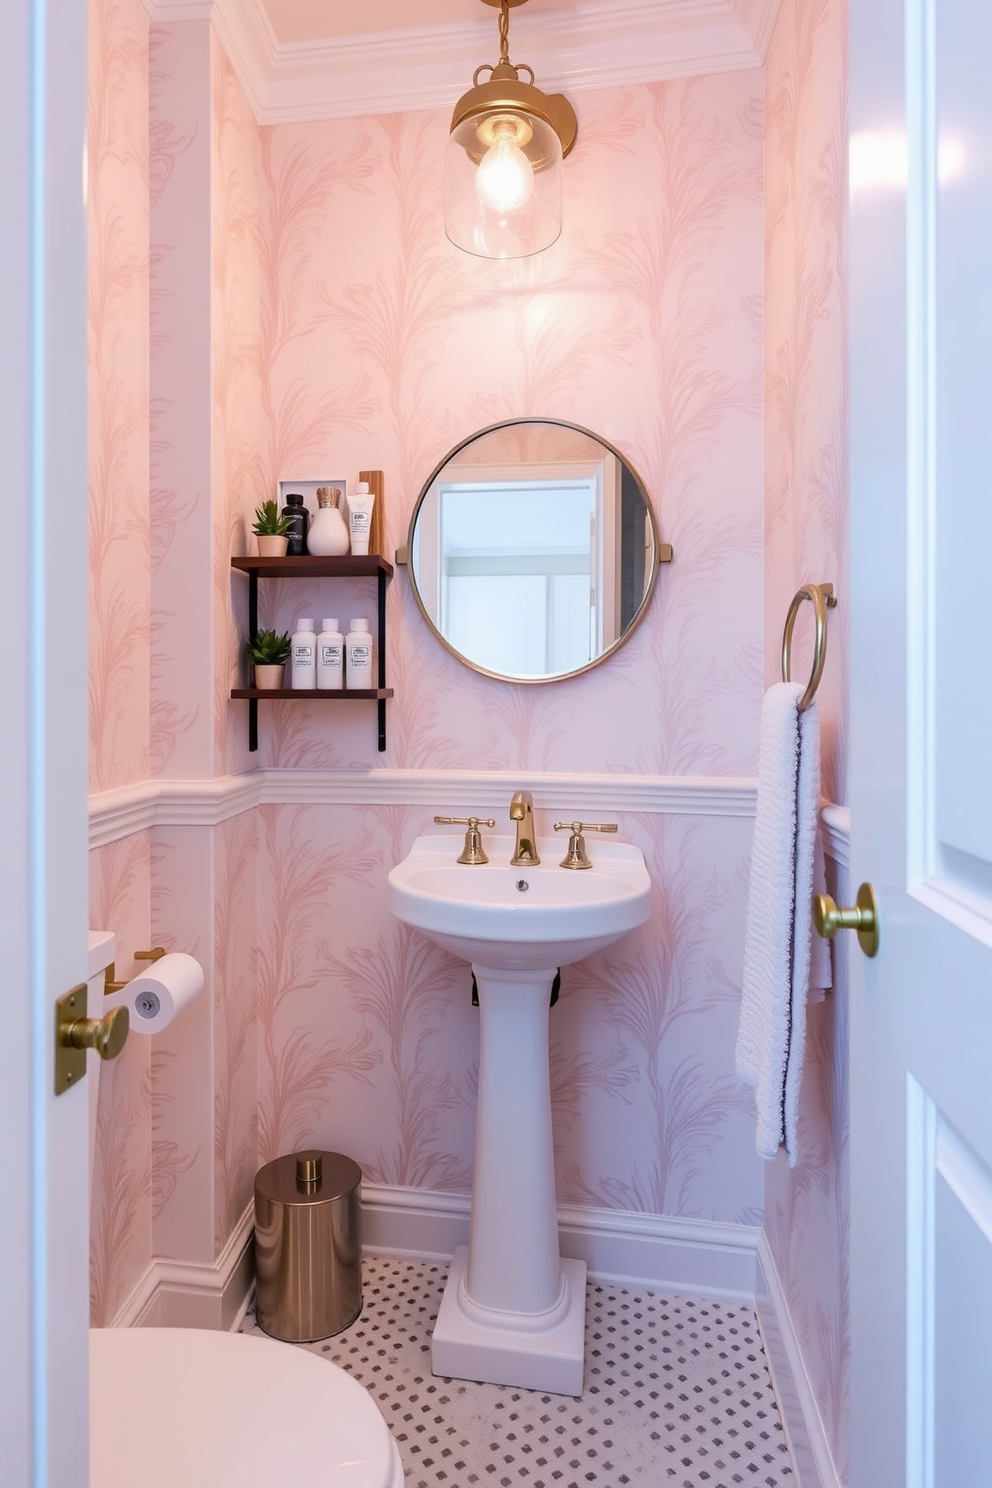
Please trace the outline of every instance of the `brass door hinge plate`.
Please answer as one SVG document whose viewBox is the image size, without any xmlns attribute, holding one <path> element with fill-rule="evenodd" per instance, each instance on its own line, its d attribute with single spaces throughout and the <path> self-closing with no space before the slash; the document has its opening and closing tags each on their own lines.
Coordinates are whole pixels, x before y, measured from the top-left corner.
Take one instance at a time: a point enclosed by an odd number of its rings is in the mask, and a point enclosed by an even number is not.
<svg viewBox="0 0 992 1488">
<path fill-rule="evenodd" d="M 81 1082 L 86 1076 L 86 1050 L 73 1047 L 66 1037 L 65 1030 L 73 1025 L 76 1021 L 87 1017 L 87 983 L 81 983 L 58 999 L 55 1005 L 55 1091 L 56 1097 Z"/>
</svg>

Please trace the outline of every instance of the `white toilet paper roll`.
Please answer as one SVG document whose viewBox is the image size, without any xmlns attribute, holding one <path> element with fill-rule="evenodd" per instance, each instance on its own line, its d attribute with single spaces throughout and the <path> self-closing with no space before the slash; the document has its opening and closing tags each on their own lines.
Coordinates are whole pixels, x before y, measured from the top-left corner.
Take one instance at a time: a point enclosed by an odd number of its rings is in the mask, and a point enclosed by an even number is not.
<svg viewBox="0 0 992 1488">
<path fill-rule="evenodd" d="M 203 969 L 195 958 L 185 953 L 169 953 L 155 962 L 150 970 L 130 980 L 122 992 L 104 1002 L 105 1010 L 117 1004 L 128 1006 L 130 1015 L 130 1032 L 149 1034 L 156 1033 L 169 1025 L 175 1016 L 199 995 L 204 983 Z"/>
</svg>

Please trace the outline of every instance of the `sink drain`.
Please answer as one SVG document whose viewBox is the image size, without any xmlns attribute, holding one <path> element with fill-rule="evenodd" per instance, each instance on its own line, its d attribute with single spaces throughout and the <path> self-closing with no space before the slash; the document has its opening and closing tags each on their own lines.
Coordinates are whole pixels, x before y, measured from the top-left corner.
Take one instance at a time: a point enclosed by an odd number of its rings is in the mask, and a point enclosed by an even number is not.
<svg viewBox="0 0 992 1488">
<path fill-rule="evenodd" d="M 520 879 L 516 881 L 516 889 L 522 893 L 528 891 L 530 886 L 528 881 L 524 879 Z"/>
</svg>

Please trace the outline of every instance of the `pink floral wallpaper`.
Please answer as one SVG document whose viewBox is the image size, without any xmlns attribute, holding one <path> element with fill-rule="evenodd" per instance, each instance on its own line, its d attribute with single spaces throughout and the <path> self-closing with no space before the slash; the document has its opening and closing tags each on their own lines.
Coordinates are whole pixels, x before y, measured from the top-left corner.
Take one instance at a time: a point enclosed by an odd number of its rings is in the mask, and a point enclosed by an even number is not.
<svg viewBox="0 0 992 1488">
<path fill-rule="evenodd" d="M 847 7 L 843 0 L 783 0 L 766 69 L 766 503 L 765 634 L 766 681 L 777 680 L 782 627 L 793 592 L 804 582 L 833 581 L 839 606 L 830 613 L 827 664 L 818 695 L 823 736 L 823 794 L 836 802 L 846 801 L 848 608 L 847 489 L 847 337 L 845 264 Z M 834 945 L 834 992 L 809 1011 L 807 1058 L 800 1111 L 802 1160 L 792 1172 L 781 1158 L 767 1170 L 764 1221 L 840 1480 L 848 1478 L 848 1235 L 847 946 Z M 797 624 L 796 677 L 811 663 L 809 605 Z M 841 870 L 830 892 L 843 895 L 849 890 Z"/>
<path fill-rule="evenodd" d="M 371 711 L 292 703 L 266 708 L 261 725 L 263 761 L 284 766 L 429 766 L 736 774 L 754 769 L 761 678 L 762 444 L 762 99 L 759 72 L 585 94 L 579 140 L 566 173 L 566 229 L 558 245 L 532 259 L 500 264 L 471 258 L 451 246 L 438 229 L 446 119 L 434 113 L 263 128 L 262 364 L 266 479 L 311 478 L 373 466 L 386 471 L 387 552 L 401 543 L 421 484 L 447 449 L 480 426 L 520 415 L 559 417 L 600 431 L 630 457 L 650 490 L 664 538 L 676 546 L 646 624 L 610 667 L 551 689 L 513 688 L 469 673 L 424 632 L 401 571 L 389 589 L 389 675 L 401 684 L 389 712 L 387 753 L 377 756 Z M 283 629 L 326 603 L 326 589 L 268 585 L 268 619 Z M 372 590 L 333 590 L 339 613 L 369 612 Z"/>
<path fill-rule="evenodd" d="M 566 233 L 537 259 L 495 264 L 459 254 L 439 232 L 444 116 L 428 113 L 259 128 L 208 22 L 149 27 L 139 0 L 92 0 L 90 168 L 91 775 L 95 792 L 154 777 L 195 783 L 256 766 L 504 771 L 508 796 L 519 771 L 716 777 L 754 774 L 761 689 L 774 674 L 786 604 L 799 581 L 832 578 L 840 593 L 824 690 L 825 793 L 843 800 L 846 704 L 843 193 L 844 15 L 841 0 L 784 0 L 768 69 L 581 94 L 579 142 L 566 170 Z M 470 1187 L 477 1034 L 465 967 L 394 924 L 386 909 L 385 873 L 430 820 L 425 807 L 363 803 L 266 806 L 215 825 L 160 826 L 93 851 L 92 923 L 116 930 L 124 956 L 149 939 L 194 952 L 206 968 L 205 996 L 154 1043 L 133 1039 L 102 1085 L 92 1238 L 94 1319 L 113 1318 L 155 1255 L 212 1264 L 240 1221 L 259 1162 L 311 1142 L 352 1152 L 375 1181 L 458 1193 Z M 640 471 L 674 556 L 637 636 L 609 666 L 554 688 L 507 686 L 466 671 L 426 633 L 400 569 L 389 587 L 389 749 L 378 755 L 371 708 L 276 702 L 261 710 L 259 755 L 247 754 L 245 706 L 228 698 L 233 679 L 244 676 L 245 586 L 228 559 L 248 549 L 252 509 L 284 479 L 386 471 L 387 554 L 401 543 L 422 482 L 448 448 L 479 426 L 526 414 L 562 418 L 602 432 Z M 565 1201 L 679 1216 L 767 1223 L 838 1464 L 845 1463 L 846 1313 L 844 990 L 812 1013 L 803 1120 L 809 1158 L 793 1175 L 757 1163 L 750 1105 L 732 1077 L 750 836 L 746 818 L 627 814 L 620 829 L 646 853 L 656 890 L 649 926 L 568 974 L 551 1026 L 559 1194 Z M 373 586 L 276 582 L 264 588 L 265 621 L 288 629 L 300 614 L 374 614 Z M 436 809 L 468 813 L 455 787 Z"/>
<path fill-rule="evenodd" d="M 149 596 L 149 451 L 148 340 L 149 335 L 148 100 L 147 19 L 138 0 L 91 0 L 88 126 L 88 394 L 90 770 L 91 789 L 104 790 L 146 779 L 149 772 L 149 722 L 147 701 L 150 654 Z"/>
<path fill-rule="evenodd" d="M 211 168 L 210 215 L 212 421 L 213 589 L 214 773 L 234 772 L 251 767 L 244 727 L 244 705 L 234 706 L 229 697 L 231 687 L 240 684 L 244 670 L 243 639 L 247 631 L 247 609 L 243 581 L 233 589 L 230 557 L 248 552 L 248 539 L 255 508 L 273 489 L 263 478 L 259 440 L 261 370 L 260 347 L 260 226 L 258 205 L 260 153 L 259 132 L 243 92 L 215 36 L 211 34 Z"/>
<path fill-rule="evenodd" d="M 153 1177 L 148 1144 L 153 1122 L 153 1068 L 151 1040 L 130 1038 L 119 1058 L 100 1065 L 94 1165 L 91 1184 L 92 1202 L 90 1274 L 91 1280 L 91 1315 L 94 1325 L 108 1325 L 144 1275 L 152 1252 Z M 112 925 L 117 936 L 117 973 L 122 978 L 132 976 L 139 969 L 132 959 L 133 951 L 149 945 L 151 856 L 148 832 L 142 832 L 94 850 L 90 856 L 91 924 L 103 928 Z"/>
<path fill-rule="evenodd" d="M 261 1156 L 266 1159 L 307 1143 L 349 1151 L 374 1182 L 466 1192 L 471 1183 L 478 1032 L 468 967 L 392 920 L 385 906 L 385 874 L 431 819 L 422 807 L 263 807 L 261 898 L 272 905 L 261 947 L 260 1066 Z M 640 817 L 625 818 L 621 830 L 644 850 L 657 890 L 653 921 L 609 952 L 564 972 L 562 1001 L 551 1017 L 559 1198 L 566 1201 L 658 1213 L 754 1222 L 760 1182 L 747 1103 L 732 1076 L 742 899 L 750 832 L 747 820 Z M 460 814 L 465 802 L 442 802 Z"/>
</svg>

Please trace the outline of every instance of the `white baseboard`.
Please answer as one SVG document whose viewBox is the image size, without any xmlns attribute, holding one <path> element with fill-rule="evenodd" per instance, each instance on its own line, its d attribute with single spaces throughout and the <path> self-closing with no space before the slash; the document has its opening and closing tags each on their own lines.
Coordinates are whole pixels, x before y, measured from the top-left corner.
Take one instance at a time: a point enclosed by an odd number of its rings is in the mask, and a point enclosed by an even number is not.
<svg viewBox="0 0 992 1488">
<path fill-rule="evenodd" d="M 750 1226 L 669 1218 L 626 1211 L 558 1206 L 561 1251 L 564 1258 L 585 1260 L 591 1279 L 623 1286 L 752 1303 L 755 1295 L 755 1259 L 759 1230 Z M 367 1253 L 392 1258 L 436 1260 L 447 1264 L 457 1246 L 468 1242 L 470 1197 L 363 1183 L 363 1247 Z"/>
<path fill-rule="evenodd" d="M 758 1242 L 755 1304 L 770 1369 L 800 1488 L 843 1488 L 830 1450 L 824 1425 L 803 1358 L 799 1340 L 795 1332 L 786 1295 L 764 1232 Z"/>
<path fill-rule="evenodd" d="M 113 1320 L 113 1327 L 188 1327 L 232 1331 L 239 1325 L 247 1306 L 253 1283 L 253 1203 L 250 1202 L 215 1263 L 195 1263 L 153 1258 L 139 1283 Z"/>
</svg>

